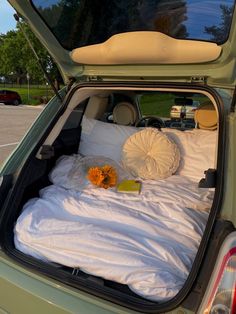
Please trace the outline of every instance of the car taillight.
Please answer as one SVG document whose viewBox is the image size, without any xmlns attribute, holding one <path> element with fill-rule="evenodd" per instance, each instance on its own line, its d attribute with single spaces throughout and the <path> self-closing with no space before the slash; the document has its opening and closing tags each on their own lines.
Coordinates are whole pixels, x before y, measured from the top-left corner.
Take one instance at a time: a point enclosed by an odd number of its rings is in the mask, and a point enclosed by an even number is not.
<svg viewBox="0 0 236 314">
<path fill-rule="evenodd" d="M 206 303 L 206 307 L 202 310 L 204 314 L 236 314 L 236 247 L 234 247 L 225 255 L 220 266 L 216 279 L 212 286 L 209 298 Z"/>
<path fill-rule="evenodd" d="M 176 108 L 171 108 L 171 111 L 175 111 L 175 112 L 179 110 Z"/>
</svg>

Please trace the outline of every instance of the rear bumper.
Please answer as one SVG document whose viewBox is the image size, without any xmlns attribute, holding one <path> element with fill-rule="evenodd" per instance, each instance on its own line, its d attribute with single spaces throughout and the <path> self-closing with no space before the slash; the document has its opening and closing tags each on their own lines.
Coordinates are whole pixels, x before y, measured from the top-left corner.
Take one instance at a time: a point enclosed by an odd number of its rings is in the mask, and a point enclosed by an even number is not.
<svg viewBox="0 0 236 314">
<path fill-rule="evenodd" d="M 0 252 L 0 312 L 3 313 L 19 314 L 38 313 L 63 314 L 79 313 L 84 314 L 96 313 L 97 314 L 103 314 L 120 313 L 120 307 L 115 305 L 110 304 L 106 301 L 100 300 L 93 296 L 89 296 L 85 293 L 79 291 L 69 287 L 65 287 L 54 280 L 47 279 L 34 273 L 29 271 L 9 260 L 7 256 Z M 126 313 L 129 313 L 128 309 Z"/>
</svg>

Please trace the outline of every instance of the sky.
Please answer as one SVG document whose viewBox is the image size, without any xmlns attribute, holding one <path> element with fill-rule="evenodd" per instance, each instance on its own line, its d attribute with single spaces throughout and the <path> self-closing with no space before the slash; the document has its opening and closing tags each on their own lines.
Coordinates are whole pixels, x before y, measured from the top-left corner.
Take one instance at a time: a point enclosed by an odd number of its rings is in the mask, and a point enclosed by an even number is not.
<svg viewBox="0 0 236 314">
<path fill-rule="evenodd" d="M 6 1 L 8 0 L 0 0 L 0 33 L 5 33 L 10 30 L 15 28 L 16 24 L 15 20 L 13 16 L 13 15 L 15 12 L 8 2 Z"/>
</svg>

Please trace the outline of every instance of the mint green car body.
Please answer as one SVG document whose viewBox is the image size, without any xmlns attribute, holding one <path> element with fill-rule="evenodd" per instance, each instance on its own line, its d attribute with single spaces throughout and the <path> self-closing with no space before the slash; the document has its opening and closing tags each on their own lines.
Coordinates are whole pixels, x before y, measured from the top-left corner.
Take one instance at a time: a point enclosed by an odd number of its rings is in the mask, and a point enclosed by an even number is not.
<svg viewBox="0 0 236 314">
<path fill-rule="evenodd" d="M 191 82 L 196 78 L 204 77 L 207 85 L 217 89 L 222 98 L 226 115 L 226 136 L 224 182 L 223 198 L 221 208 L 221 217 L 232 222 L 236 227 L 236 168 L 235 164 L 236 156 L 236 113 L 229 111 L 236 84 L 236 28 L 232 29 L 228 41 L 223 45 L 223 52 L 218 60 L 207 65 L 203 64 L 161 65 L 138 65 L 102 66 L 76 65 L 72 63 L 67 50 L 62 49 L 51 33 L 46 33 L 47 28 L 34 10 L 30 9 L 30 1 L 24 0 L 20 1 L 9 0 L 10 4 L 20 13 L 28 18 L 30 25 L 42 42 L 48 49 L 58 64 L 66 84 L 70 77 L 76 77 L 78 83 L 94 78 L 102 78 L 106 83 L 111 77 L 113 81 L 137 81 L 139 77 L 156 82 L 170 82 L 187 83 Z M 0 250 L 0 313 L 25 314 L 38 313 L 61 314 L 78 313 L 85 314 L 132 313 L 136 312 L 79 290 L 43 275 L 15 261 Z M 0 175 L 4 176 L 18 173 L 44 132 L 62 106 L 60 102 L 55 96 L 50 101 L 18 146 L 2 167 Z M 180 306 L 168 313 L 187 314 L 193 313 Z M 236 13 L 233 18 L 232 25 L 236 25 Z M 65 94 L 65 88 L 60 94 Z"/>
</svg>

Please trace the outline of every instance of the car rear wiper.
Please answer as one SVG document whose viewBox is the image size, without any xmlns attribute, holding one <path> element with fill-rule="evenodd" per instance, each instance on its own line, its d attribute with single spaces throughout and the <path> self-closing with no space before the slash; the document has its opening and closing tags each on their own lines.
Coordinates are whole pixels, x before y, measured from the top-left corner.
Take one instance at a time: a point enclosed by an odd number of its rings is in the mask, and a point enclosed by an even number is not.
<svg viewBox="0 0 236 314">
<path fill-rule="evenodd" d="M 62 98 L 58 91 L 53 83 L 53 82 L 45 68 L 40 58 L 34 48 L 28 36 L 24 30 L 20 22 L 20 18 L 18 14 L 16 12 L 14 15 L 15 20 L 18 22 L 19 27 L 23 34 L 28 44 L 36 58 L 44 74 L 45 78 L 50 85 L 58 99 L 62 102 Z"/>
</svg>

